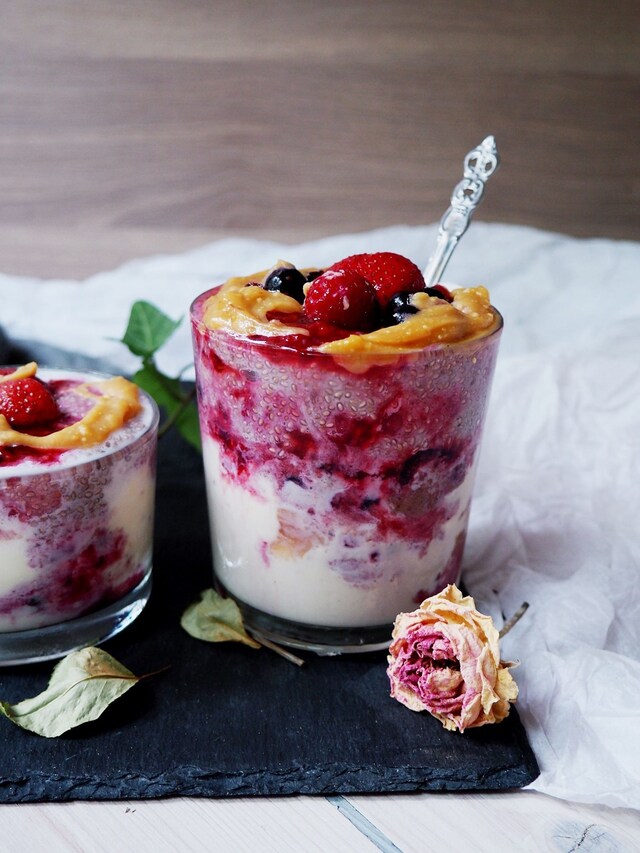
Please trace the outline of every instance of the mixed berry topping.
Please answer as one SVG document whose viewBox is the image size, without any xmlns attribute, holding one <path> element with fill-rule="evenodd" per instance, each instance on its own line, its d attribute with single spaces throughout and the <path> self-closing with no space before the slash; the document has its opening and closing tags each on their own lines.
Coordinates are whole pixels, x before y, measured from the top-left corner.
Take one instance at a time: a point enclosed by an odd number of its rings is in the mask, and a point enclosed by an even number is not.
<svg viewBox="0 0 640 853">
<path fill-rule="evenodd" d="M 277 266 L 269 273 L 262 286 L 265 290 L 279 292 L 295 299 L 302 306 L 299 313 L 277 310 L 268 312 L 268 319 L 276 319 L 288 325 L 303 327 L 316 343 L 337 339 L 347 332 L 364 333 L 388 326 L 398 325 L 420 310 L 411 298 L 418 292 L 449 302 L 454 301 L 451 293 L 443 286 L 426 287 L 422 273 L 413 262 L 401 255 L 391 252 L 353 254 L 334 264 L 326 270 L 318 269 L 303 272 L 289 264 Z"/>
<path fill-rule="evenodd" d="M 53 396 L 44 383 L 33 377 L 28 378 L 8 379 L 0 383 L 0 414 L 4 415 L 11 426 L 20 429 L 27 429 L 46 424 L 55 419 L 59 414 L 58 406 Z"/>
</svg>

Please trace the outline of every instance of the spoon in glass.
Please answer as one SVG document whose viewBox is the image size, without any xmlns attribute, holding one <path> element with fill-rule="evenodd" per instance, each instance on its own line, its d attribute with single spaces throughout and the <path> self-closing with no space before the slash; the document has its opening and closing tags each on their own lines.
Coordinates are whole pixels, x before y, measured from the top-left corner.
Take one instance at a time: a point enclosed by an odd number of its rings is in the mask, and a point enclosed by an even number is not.
<svg viewBox="0 0 640 853">
<path fill-rule="evenodd" d="M 464 162 L 464 178 L 454 188 L 451 198 L 451 205 L 444 214 L 440 222 L 436 246 L 424 272 L 425 285 L 430 288 L 439 281 L 458 242 L 467 229 L 472 215 L 482 198 L 486 182 L 499 166 L 500 161 L 494 136 L 490 135 L 466 155 Z"/>
</svg>

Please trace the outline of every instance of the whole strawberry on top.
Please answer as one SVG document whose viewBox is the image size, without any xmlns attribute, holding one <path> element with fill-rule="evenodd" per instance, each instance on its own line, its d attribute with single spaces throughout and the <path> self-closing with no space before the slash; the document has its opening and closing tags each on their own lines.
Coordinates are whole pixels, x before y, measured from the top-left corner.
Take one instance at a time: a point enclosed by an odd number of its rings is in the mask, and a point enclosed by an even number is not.
<svg viewBox="0 0 640 853">
<path fill-rule="evenodd" d="M 44 383 L 34 377 L 9 379 L 2 381 L 0 376 L 0 415 L 4 416 L 12 427 L 20 429 L 26 429 L 45 424 L 55 419 L 59 413 L 58 407 L 53 396 Z"/>
</svg>

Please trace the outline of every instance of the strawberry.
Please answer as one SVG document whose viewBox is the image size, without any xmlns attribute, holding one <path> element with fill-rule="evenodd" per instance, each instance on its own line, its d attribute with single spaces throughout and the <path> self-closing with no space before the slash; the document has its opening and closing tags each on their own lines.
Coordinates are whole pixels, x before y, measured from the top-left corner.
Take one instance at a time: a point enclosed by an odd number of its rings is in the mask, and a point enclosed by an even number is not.
<svg viewBox="0 0 640 853">
<path fill-rule="evenodd" d="M 378 309 L 375 290 L 367 280 L 352 270 L 333 269 L 327 271 L 315 279 L 308 288 L 304 304 L 304 312 L 309 319 L 324 322 L 352 331 L 369 331 L 374 328 L 378 314 Z"/>
<path fill-rule="evenodd" d="M 422 273 L 414 263 L 405 257 L 396 253 L 388 252 L 378 252 L 352 255 L 334 264 L 330 269 L 335 270 L 339 269 L 353 271 L 362 276 L 374 286 L 380 306 L 384 309 L 392 296 L 401 291 L 415 292 L 424 288 L 425 284 Z"/>
<path fill-rule="evenodd" d="M 27 428 L 46 423 L 57 417 L 59 413 L 58 407 L 51 393 L 43 383 L 32 377 L 27 378 L 13 379 L 0 382 L 0 413 L 6 417 L 12 427 Z"/>
</svg>

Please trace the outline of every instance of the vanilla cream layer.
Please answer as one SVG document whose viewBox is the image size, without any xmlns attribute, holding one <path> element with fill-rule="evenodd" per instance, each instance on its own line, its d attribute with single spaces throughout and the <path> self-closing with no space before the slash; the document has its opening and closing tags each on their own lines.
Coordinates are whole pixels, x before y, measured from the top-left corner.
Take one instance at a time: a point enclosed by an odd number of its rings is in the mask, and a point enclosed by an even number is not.
<svg viewBox="0 0 640 853">
<path fill-rule="evenodd" d="M 0 534 L 0 597 L 7 595 L 16 587 L 26 582 L 33 581 L 38 573 L 29 565 L 28 556 L 28 542 L 21 534 L 22 523 L 15 519 L 3 522 L 3 528 Z M 0 616 L 0 630 L 2 630 L 5 617 Z"/>
<path fill-rule="evenodd" d="M 287 484 L 279 497 L 270 478 L 254 473 L 249 491 L 223 474 L 217 442 L 205 436 L 203 447 L 216 574 L 230 594 L 258 609 L 289 620 L 332 627 L 359 627 L 391 623 L 399 612 L 413 605 L 413 598 L 419 590 L 435 589 L 439 575 L 448 562 L 459 535 L 465 531 L 474 478 L 474 466 L 470 467 L 463 483 L 445 499 L 454 513 L 420 557 L 408 542 L 398 541 L 388 543 L 379 541 L 375 524 L 331 525 L 331 535 L 322 536 L 309 519 L 308 509 L 312 504 L 319 516 L 328 511 L 337 486 L 319 478 L 310 490 L 301 490 L 292 483 Z M 367 559 L 373 549 L 380 554 L 371 577 L 355 581 L 348 573 L 332 565 Z M 288 547 L 283 532 L 283 511 L 298 529 L 307 524 L 310 531 L 309 541 L 301 548 L 298 538 L 291 540 Z M 352 536 L 357 546 L 346 549 L 343 542 Z"/>
</svg>

